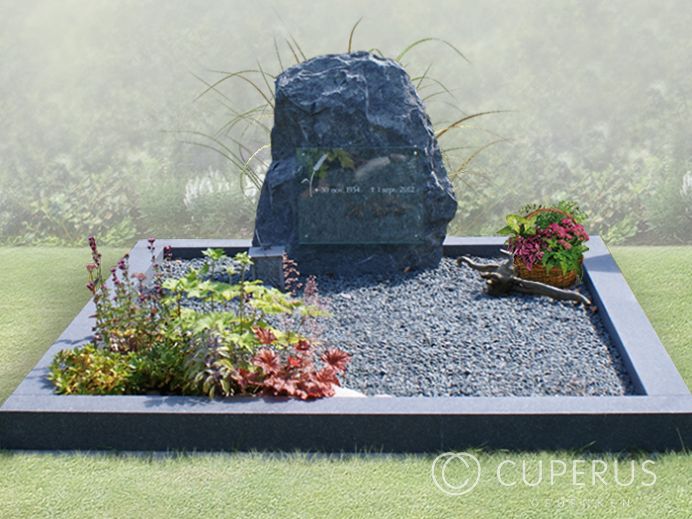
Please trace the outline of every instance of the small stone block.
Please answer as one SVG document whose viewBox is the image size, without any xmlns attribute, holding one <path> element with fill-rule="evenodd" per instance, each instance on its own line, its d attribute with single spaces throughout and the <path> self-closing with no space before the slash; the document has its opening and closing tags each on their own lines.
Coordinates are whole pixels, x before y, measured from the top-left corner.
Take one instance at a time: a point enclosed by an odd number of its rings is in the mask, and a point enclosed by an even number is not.
<svg viewBox="0 0 692 519">
<path fill-rule="evenodd" d="M 285 247 L 281 246 L 263 247 L 250 247 L 249 254 L 253 262 L 253 274 L 255 279 L 260 279 L 264 282 L 281 290 L 285 288 L 284 284 L 283 267 L 283 258 L 286 251 Z"/>
</svg>

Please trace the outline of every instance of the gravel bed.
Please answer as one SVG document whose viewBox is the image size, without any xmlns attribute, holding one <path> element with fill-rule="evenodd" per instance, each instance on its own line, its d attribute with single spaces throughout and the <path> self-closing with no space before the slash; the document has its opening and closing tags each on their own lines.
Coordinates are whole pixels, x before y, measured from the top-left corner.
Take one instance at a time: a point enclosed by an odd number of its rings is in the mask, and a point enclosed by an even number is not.
<svg viewBox="0 0 692 519">
<path fill-rule="evenodd" d="M 467 267 L 458 267 L 454 260 L 445 258 L 438 268 L 421 272 L 399 273 L 388 276 L 324 276 L 318 279 L 320 297 L 333 316 L 322 321 L 322 342 L 348 351 L 353 357 L 342 385 L 369 395 L 418 396 L 461 396 L 620 395 L 633 393 L 632 385 L 619 354 L 610 339 L 598 315 L 583 307 L 570 302 L 559 302 L 548 298 L 524 295 L 496 298 L 483 294 L 483 282 L 476 272 Z M 165 268 L 168 275 L 177 277 L 198 260 L 172 262 Z"/>
<path fill-rule="evenodd" d="M 200 269 L 209 261 L 205 258 L 196 258 L 187 260 L 168 260 L 161 263 L 162 275 L 167 278 L 181 278 L 192 269 Z M 231 258 L 226 257 L 217 262 L 212 276 L 208 276 L 208 278 L 225 283 L 233 282 L 234 283 L 239 280 L 239 275 L 235 274 L 231 280 L 227 271 L 227 267 L 233 267 L 238 273 L 240 270 L 239 264 Z"/>
</svg>

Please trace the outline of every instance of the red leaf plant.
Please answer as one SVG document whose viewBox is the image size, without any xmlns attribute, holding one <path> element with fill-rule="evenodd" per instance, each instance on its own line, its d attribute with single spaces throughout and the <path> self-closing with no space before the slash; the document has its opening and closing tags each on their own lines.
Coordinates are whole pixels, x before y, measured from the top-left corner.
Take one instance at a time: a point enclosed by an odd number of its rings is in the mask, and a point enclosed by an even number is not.
<svg viewBox="0 0 692 519">
<path fill-rule="evenodd" d="M 324 366 L 320 367 L 315 363 L 315 349 L 307 340 L 302 339 L 294 347 L 294 352 L 282 355 L 276 351 L 265 348 L 259 351 L 253 358 L 252 364 L 259 370 L 255 373 L 245 372 L 234 377 L 239 386 L 244 389 L 254 387 L 258 393 L 268 396 L 285 396 L 306 399 L 328 397 L 333 396 L 335 392 L 334 387 L 339 385 L 338 375 L 344 372 L 351 357 L 346 353 L 335 348 L 328 349 L 319 357 Z"/>
<path fill-rule="evenodd" d="M 341 372 L 345 371 L 347 365 L 351 357 L 345 352 L 341 350 L 335 348 L 331 348 L 324 353 L 321 357 L 325 364 L 330 367 L 337 372 Z"/>
<path fill-rule="evenodd" d="M 254 327 L 253 332 L 260 343 L 264 345 L 269 345 L 275 342 L 277 338 L 274 334 L 270 329 L 266 328 Z"/>
</svg>

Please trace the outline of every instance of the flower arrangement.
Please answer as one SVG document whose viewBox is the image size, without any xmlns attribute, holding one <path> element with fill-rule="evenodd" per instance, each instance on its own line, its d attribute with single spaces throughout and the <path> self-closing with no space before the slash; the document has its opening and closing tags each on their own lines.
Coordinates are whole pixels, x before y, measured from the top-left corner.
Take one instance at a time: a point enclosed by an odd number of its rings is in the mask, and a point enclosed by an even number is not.
<svg viewBox="0 0 692 519">
<path fill-rule="evenodd" d="M 506 217 L 507 225 L 498 232 L 508 236 L 507 248 L 514 256 L 519 276 L 543 281 L 560 286 L 566 286 L 572 283 L 581 273 L 583 254 L 589 249 L 585 244 L 589 237 L 583 225 L 587 215 L 574 203 L 569 201 L 561 201 L 554 207 L 545 207 L 534 205 L 526 206 L 517 214 L 511 214 Z M 548 279 L 542 279 L 547 274 Z"/>
</svg>

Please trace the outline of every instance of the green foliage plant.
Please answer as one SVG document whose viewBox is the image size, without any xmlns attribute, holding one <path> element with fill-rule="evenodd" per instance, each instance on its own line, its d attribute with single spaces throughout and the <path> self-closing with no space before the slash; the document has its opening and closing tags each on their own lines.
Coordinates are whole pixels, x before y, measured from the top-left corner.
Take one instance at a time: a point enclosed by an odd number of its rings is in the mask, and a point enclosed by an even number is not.
<svg viewBox="0 0 692 519">
<path fill-rule="evenodd" d="M 106 243 L 122 244 L 132 240 L 136 234 L 135 219 L 135 212 L 131 201 L 132 195 L 125 181 L 109 167 L 97 170 L 92 170 L 78 164 L 66 157 L 61 157 L 50 165 L 50 176 L 44 180 L 28 204 L 24 232 L 27 239 L 34 243 L 45 243 L 55 245 L 71 244 L 80 241 L 85 234 L 98 233 L 103 236 Z"/>
</svg>

